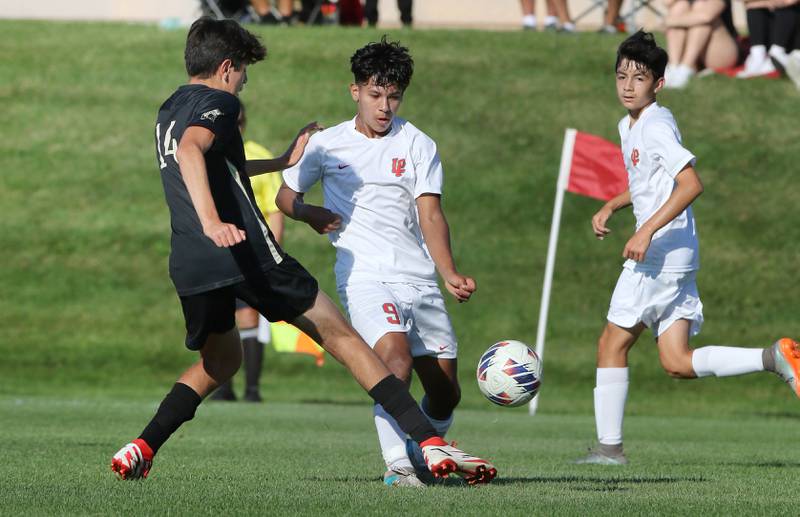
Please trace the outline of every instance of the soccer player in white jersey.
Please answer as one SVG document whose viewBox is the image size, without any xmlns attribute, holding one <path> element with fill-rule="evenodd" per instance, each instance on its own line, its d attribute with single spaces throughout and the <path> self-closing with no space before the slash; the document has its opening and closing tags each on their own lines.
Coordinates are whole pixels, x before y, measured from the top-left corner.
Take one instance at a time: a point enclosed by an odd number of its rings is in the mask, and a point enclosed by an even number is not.
<svg viewBox="0 0 800 517">
<path fill-rule="evenodd" d="M 355 117 L 313 136 L 302 160 L 284 172 L 284 182 L 278 195 L 278 206 L 291 218 L 305 221 L 319 233 L 327 233 L 337 252 L 335 271 L 339 295 L 350 316 L 351 323 L 395 375 L 409 383 L 414 369 L 426 392 L 421 407 L 441 436 L 449 429 L 460 394 L 456 368 L 457 343 L 437 280 L 437 269 L 447 290 L 460 302 L 467 302 L 476 289 L 475 280 L 458 272 L 451 253 L 448 225 L 440 203 L 443 173 L 435 141 L 407 121 L 396 116 L 413 72 L 413 61 L 406 48 L 385 39 L 367 45 L 354 53 L 350 65 L 355 78 L 349 89 L 358 111 Z M 424 486 L 416 474 L 424 475 L 424 465 L 415 460 L 414 446 L 380 405 L 374 405 L 374 420 L 387 469 L 383 479 L 387 485 Z M 324 207 L 305 204 L 302 196 L 319 180 L 323 189 Z M 483 469 L 474 476 L 494 477 L 494 470 Z"/>
<path fill-rule="evenodd" d="M 689 339 L 698 333 L 703 322 L 702 307 L 695 280 L 699 264 L 698 240 L 691 204 L 704 190 L 696 171 L 694 155 L 682 146 L 680 133 L 670 111 L 656 103 L 656 94 L 663 87 L 667 53 L 657 46 L 651 34 L 640 31 L 620 44 L 615 68 L 617 96 L 629 113 L 618 124 L 630 188 L 605 204 L 592 218 L 593 233 L 600 239 L 610 232 L 606 225 L 613 212 L 632 204 L 637 230 L 624 247 L 623 256 L 627 259 L 612 296 L 606 326 L 598 342 L 596 387 L 593 393 L 598 442 L 579 463 L 618 465 L 627 463 L 622 444 L 622 422 L 629 381 L 627 354 L 645 327 L 649 327 L 655 336 L 662 367 L 673 377 L 688 379 L 709 376 L 723 377 L 761 371 L 771 371 L 781 376 L 800 397 L 800 345 L 788 338 L 781 339 L 766 349 L 707 346 L 693 350 L 689 348 Z"/>
</svg>

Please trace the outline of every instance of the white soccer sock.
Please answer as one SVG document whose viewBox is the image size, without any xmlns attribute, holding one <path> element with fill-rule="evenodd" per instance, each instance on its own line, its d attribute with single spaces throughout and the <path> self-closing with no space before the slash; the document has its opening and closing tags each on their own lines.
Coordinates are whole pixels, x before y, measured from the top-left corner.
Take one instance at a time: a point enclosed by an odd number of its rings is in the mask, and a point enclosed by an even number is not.
<svg viewBox="0 0 800 517">
<path fill-rule="evenodd" d="M 767 54 L 779 62 L 778 63 L 785 68 L 788 57 L 788 55 L 785 48 L 781 46 L 772 44 Z"/>
<path fill-rule="evenodd" d="M 597 368 L 596 388 L 594 390 L 594 400 L 595 416 L 598 440 L 602 444 L 613 445 L 622 443 L 622 429 L 624 410 L 629 384 L 629 368 Z"/>
<path fill-rule="evenodd" d="M 256 328 L 250 328 L 246 329 L 239 329 L 239 331 L 240 339 L 245 340 L 243 339 L 256 338 L 258 335 L 258 329 Z"/>
<path fill-rule="evenodd" d="M 546 27 L 553 26 L 558 24 L 558 19 L 557 17 L 552 15 L 548 15 L 545 19 L 545 25 Z"/>
<path fill-rule="evenodd" d="M 427 407 L 428 405 L 427 396 L 424 396 L 420 407 L 423 413 L 428 419 L 436 430 L 440 437 L 444 437 L 451 426 L 454 418 L 454 412 L 447 419 L 443 420 L 439 420 L 432 418 L 429 414 Z"/>
<path fill-rule="evenodd" d="M 373 409 L 374 419 L 382 454 L 387 467 L 400 467 L 413 468 L 406 452 L 406 433 L 402 431 L 394 418 L 389 415 L 380 404 L 376 404 Z"/>
<path fill-rule="evenodd" d="M 765 370 L 762 358 L 763 348 L 745 348 L 714 346 L 706 346 L 694 350 L 692 356 L 692 366 L 695 373 L 698 377 L 714 376 L 719 377 L 733 376 L 756 372 Z"/>
<path fill-rule="evenodd" d="M 524 15 L 522 19 L 522 23 L 524 27 L 536 27 L 536 19 L 535 15 Z"/>
<path fill-rule="evenodd" d="M 750 48 L 749 55 L 748 57 L 753 60 L 753 65 L 760 65 L 766 58 L 766 54 L 767 50 L 765 45 L 755 45 Z"/>
</svg>

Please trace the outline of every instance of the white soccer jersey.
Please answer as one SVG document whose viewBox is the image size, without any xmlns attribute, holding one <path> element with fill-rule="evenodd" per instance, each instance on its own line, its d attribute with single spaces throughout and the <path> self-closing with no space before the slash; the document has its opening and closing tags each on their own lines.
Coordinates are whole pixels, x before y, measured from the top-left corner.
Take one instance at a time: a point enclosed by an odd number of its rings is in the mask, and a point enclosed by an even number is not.
<svg viewBox="0 0 800 517">
<path fill-rule="evenodd" d="M 335 272 L 339 288 L 352 281 L 371 280 L 437 285 L 435 266 L 424 243 L 418 221 L 416 198 L 425 193 L 442 194 L 443 173 L 435 142 L 406 120 L 395 117 L 390 132 L 384 137 L 370 139 L 355 129 L 355 118 L 313 135 L 301 160 L 282 174 L 287 186 L 297 192 L 306 193 L 315 182 L 321 181 L 325 207 L 342 217 L 342 228 L 328 235 L 337 250 Z"/>
<path fill-rule="evenodd" d="M 631 128 L 629 116 L 625 116 L 620 122 L 618 127 L 621 139 L 624 162 L 628 173 L 629 186 L 637 230 L 668 200 L 676 184 L 674 177 L 688 164 L 694 165 L 695 156 L 682 146 L 680 133 L 672 113 L 654 102 L 645 109 Z M 699 266 L 699 252 L 696 228 L 690 205 L 684 211 L 654 234 L 644 262 L 639 263 L 629 259 L 623 264 L 626 268 L 650 272 L 684 272 L 697 270 Z"/>
</svg>

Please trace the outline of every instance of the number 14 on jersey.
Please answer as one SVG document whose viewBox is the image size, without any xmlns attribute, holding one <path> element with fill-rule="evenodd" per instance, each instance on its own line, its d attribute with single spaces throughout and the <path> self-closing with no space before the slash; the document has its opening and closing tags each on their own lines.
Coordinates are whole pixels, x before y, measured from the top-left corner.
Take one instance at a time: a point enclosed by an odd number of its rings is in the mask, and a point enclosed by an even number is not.
<svg viewBox="0 0 800 517">
<path fill-rule="evenodd" d="M 162 144 L 160 132 L 160 123 L 157 124 L 155 129 L 156 143 L 161 169 L 165 168 L 168 165 L 163 157 L 172 155 L 174 160 L 178 162 L 176 154 L 177 150 L 177 143 L 176 139 L 172 138 L 171 132 L 175 124 L 175 120 L 173 120 L 168 127 L 164 136 L 163 147 L 163 153 L 162 150 Z"/>
</svg>

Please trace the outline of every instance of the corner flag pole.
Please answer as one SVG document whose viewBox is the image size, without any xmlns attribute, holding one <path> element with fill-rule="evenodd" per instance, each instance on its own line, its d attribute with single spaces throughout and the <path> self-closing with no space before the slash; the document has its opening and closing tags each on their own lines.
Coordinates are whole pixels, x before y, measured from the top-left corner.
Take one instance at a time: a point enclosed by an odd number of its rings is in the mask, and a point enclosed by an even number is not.
<svg viewBox="0 0 800 517">
<path fill-rule="evenodd" d="M 576 134 L 576 129 L 567 128 L 565 134 L 559 172 L 556 188 L 556 194 L 553 212 L 548 248 L 538 323 L 535 351 L 542 362 L 544 358 L 545 335 L 551 290 L 560 224 L 564 193 L 567 188 Z M 537 410 L 539 395 L 537 394 L 529 404 L 529 414 L 534 416 Z"/>
</svg>

